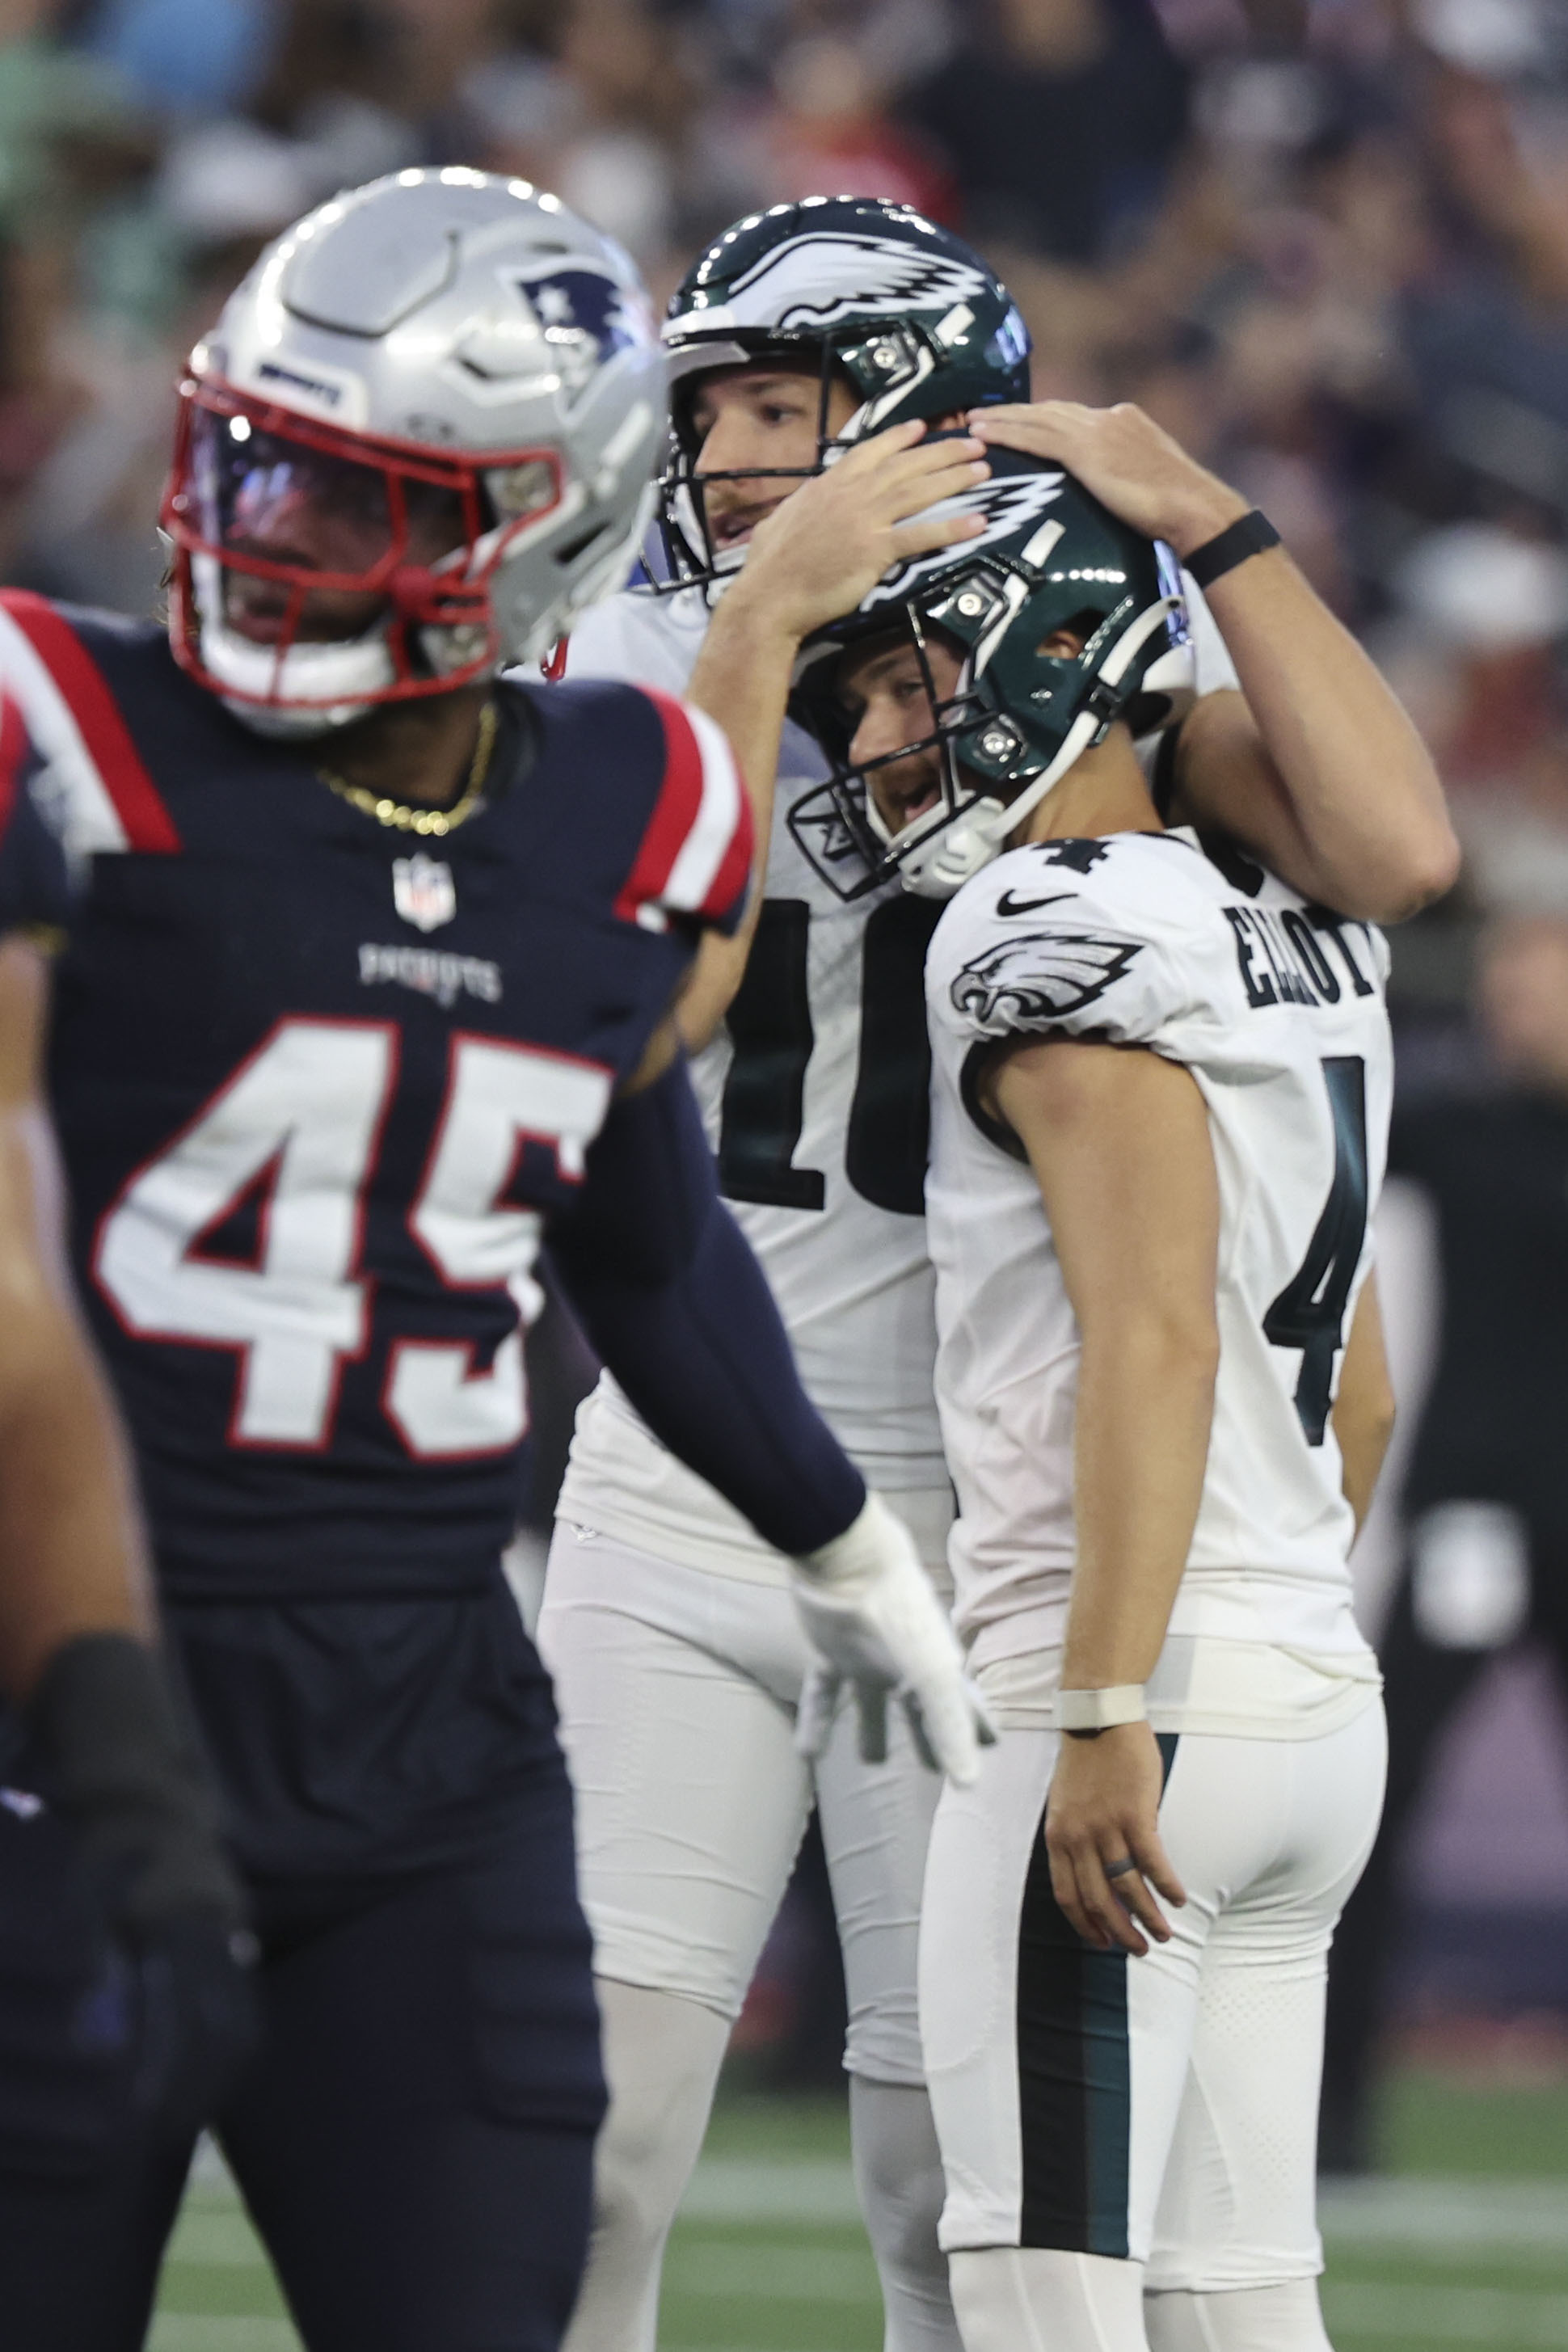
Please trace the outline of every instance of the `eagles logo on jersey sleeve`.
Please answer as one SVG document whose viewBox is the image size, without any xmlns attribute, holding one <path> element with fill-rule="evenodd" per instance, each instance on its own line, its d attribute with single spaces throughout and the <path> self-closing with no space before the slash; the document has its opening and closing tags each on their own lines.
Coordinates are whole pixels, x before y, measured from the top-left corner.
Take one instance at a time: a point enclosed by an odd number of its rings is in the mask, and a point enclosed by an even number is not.
<svg viewBox="0 0 1568 2352">
<path fill-rule="evenodd" d="M 1058 1025 L 1100 1000 L 1129 970 L 1143 943 L 1065 929 L 1019 932 L 966 963 L 950 986 L 954 1011 L 974 1028 L 992 1035 L 1004 1035 L 1018 1028 Z"/>
<path fill-rule="evenodd" d="M 1055 1030 L 1130 1043 L 1150 1043 L 1181 994 L 1165 954 L 1141 924 L 1136 937 L 1111 888 L 1081 878 L 1108 854 L 1101 844 L 1058 844 L 1007 856 L 965 888 L 945 914 L 933 942 L 930 977 L 931 1012 L 940 1023 L 976 1040 Z"/>
</svg>

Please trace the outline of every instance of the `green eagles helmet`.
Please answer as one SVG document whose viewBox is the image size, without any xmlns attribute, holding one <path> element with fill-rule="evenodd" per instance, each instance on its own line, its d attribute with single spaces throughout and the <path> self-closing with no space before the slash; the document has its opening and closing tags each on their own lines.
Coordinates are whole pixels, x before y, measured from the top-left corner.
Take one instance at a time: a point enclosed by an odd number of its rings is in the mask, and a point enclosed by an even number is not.
<svg viewBox="0 0 1568 2352">
<path fill-rule="evenodd" d="M 700 446 L 691 425 L 693 379 L 710 369 L 783 360 L 820 371 L 816 462 L 806 468 L 766 470 L 795 481 L 820 471 L 840 449 L 898 422 L 961 414 L 971 407 L 1029 398 L 1029 336 L 1015 303 L 995 274 L 961 240 L 910 207 L 885 199 L 812 197 L 749 216 L 728 229 L 696 260 L 672 298 L 662 332 L 670 365 L 672 412 L 671 457 L 661 488 L 661 521 L 674 587 L 710 582 L 743 561 L 743 549 L 718 557 L 708 531 L 696 462 Z M 827 432 L 828 392 L 836 371 L 853 386 L 860 404 L 837 437 Z"/>
<path fill-rule="evenodd" d="M 804 855 L 841 898 L 852 898 L 894 877 L 918 895 L 946 898 L 999 853 L 1020 822 L 1119 717 L 1140 737 L 1178 717 L 1193 699 L 1193 659 L 1179 566 L 1171 551 L 1123 524 L 1067 473 L 1000 446 L 990 451 L 991 478 L 930 512 L 969 510 L 984 518 L 984 535 L 893 567 L 851 614 L 808 637 L 798 658 L 789 709 L 828 754 L 833 774 L 793 803 L 788 824 Z M 927 732 L 897 751 L 855 767 L 849 760 L 854 727 L 838 686 L 845 656 L 882 644 L 913 643 L 921 665 L 931 714 Z M 895 835 L 879 814 L 868 783 L 877 770 L 923 750 L 936 753 L 940 803 Z M 953 693 L 940 695 L 929 658 L 932 640 L 943 641 L 962 666 Z M 1039 651 L 1052 634 L 1068 628 L 1085 642 L 1075 659 Z"/>
</svg>

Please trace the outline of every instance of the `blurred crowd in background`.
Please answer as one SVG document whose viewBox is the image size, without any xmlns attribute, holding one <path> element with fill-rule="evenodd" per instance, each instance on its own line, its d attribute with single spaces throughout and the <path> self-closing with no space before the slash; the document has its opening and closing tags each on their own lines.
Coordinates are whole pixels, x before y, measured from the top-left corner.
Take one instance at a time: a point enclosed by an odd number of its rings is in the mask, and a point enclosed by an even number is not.
<svg viewBox="0 0 1568 2352">
<path fill-rule="evenodd" d="M 1008 280 L 1033 330 L 1037 394 L 1138 402 L 1270 514 L 1312 581 L 1390 675 L 1438 756 L 1467 845 L 1467 878 L 1452 900 L 1395 939 L 1395 992 L 1406 1095 L 1484 1080 L 1497 1041 L 1468 1020 L 1476 937 L 1497 917 L 1568 925 L 1568 0 L 0 0 L 0 581 L 139 613 L 151 609 L 162 568 L 153 530 L 179 359 L 270 235 L 334 189 L 417 163 L 480 164 L 543 183 L 631 247 L 661 300 L 705 240 L 744 211 L 819 192 L 908 198 L 978 245 Z M 1521 1829 L 1532 1899 L 1568 1913 L 1568 1802 L 1545 1821 L 1543 1780 Z M 1482 1897 L 1494 1926 L 1508 1904 L 1495 1875 L 1523 1738 L 1539 1735 L 1542 1700 L 1528 1696 L 1492 1760 L 1498 1822 L 1469 1825 L 1494 1865 Z M 1527 1997 L 1568 2010 L 1558 1934 L 1555 1968 Z M 1399 1535 L 1384 1533 L 1384 1582 L 1398 1580 Z M 1568 1107 L 1568 1006 L 1562 1075 L 1546 1082 Z"/>
<path fill-rule="evenodd" d="M 981 246 L 1014 288 L 1035 333 L 1037 391 L 1094 401 L 1135 398 L 1268 510 L 1323 594 L 1368 639 L 1434 743 L 1462 814 L 1483 890 L 1568 894 L 1568 6 L 1561 0 L 0 0 L 0 575 L 53 592 L 142 610 L 157 588 L 153 516 L 176 362 L 268 235 L 335 189 L 413 163 L 476 163 L 544 183 L 632 248 L 661 299 L 706 238 L 747 209 L 816 192 L 908 197 Z M 1455 1003 L 1466 983 L 1454 912 L 1403 942 L 1401 989 L 1413 1006 Z"/>
</svg>

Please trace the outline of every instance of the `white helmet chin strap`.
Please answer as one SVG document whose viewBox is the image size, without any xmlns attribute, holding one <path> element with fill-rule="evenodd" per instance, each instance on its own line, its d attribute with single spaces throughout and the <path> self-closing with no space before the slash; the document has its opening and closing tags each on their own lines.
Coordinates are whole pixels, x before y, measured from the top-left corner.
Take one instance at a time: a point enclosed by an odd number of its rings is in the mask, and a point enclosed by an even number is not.
<svg viewBox="0 0 1568 2352">
<path fill-rule="evenodd" d="M 351 723 L 367 711 L 377 690 L 392 680 L 392 663 L 384 646 L 375 640 L 293 646 L 278 665 L 269 647 L 253 645 L 217 621 L 204 621 L 201 629 L 202 657 L 210 674 L 229 692 L 224 695 L 225 707 L 254 731 L 271 737 L 308 740 Z M 287 699 L 270 699 L 280 688 Z"/>
<path fill-rule="evenodd" d="M 1005 805 L 991 794 L 978 796 L 932 827 L 900 860 L 900 884 L 914 896 L 948 898 L 1001 853 L 1006 841 L 1105 730 L 1106 722 L 1093 708 L 1079 711 L 1052 761 Z M 1117 686 L 1143 646 L 1181 601 L 1173 595 L 1158 599 L 1135 618 L 1111 649 L 1097 675 L 1100 682 Z M 867 815 L 876 831 L 895 844 L 903 836 L 889 835 L 868 793 Z"/>
<path fill-rule="evenodd" d="M 369 698 L 394 678 L 394 666 L 378 622 L 362 639 L 295 645 L 279 660 L 273 648 L 247 640 L 223 621 L 221 567 L 210 554 L 192 555 L 203 662 L 213 677 L 231 691 L 224 705 L 248 728 L 268 737 L 304 740 L 331 731 L 357 719 L 370 707 Z"/>
</svg>

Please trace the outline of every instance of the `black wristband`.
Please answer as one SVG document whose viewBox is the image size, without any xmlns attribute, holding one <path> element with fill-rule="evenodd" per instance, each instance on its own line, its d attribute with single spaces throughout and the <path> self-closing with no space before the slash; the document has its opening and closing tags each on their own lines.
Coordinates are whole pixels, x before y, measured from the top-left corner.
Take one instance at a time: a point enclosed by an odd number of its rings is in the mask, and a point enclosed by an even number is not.
<svg viewBox="0 0 1568 2352">
<path fill-rule="evenodd" d="M 1207 589 L 1214 582 L 1255 554 L 1280 544 L 1280 534 L 1260 511 L 1254 509 L 1188 555 L 1183 566 L 1200 589 Z"/>
</svg>

